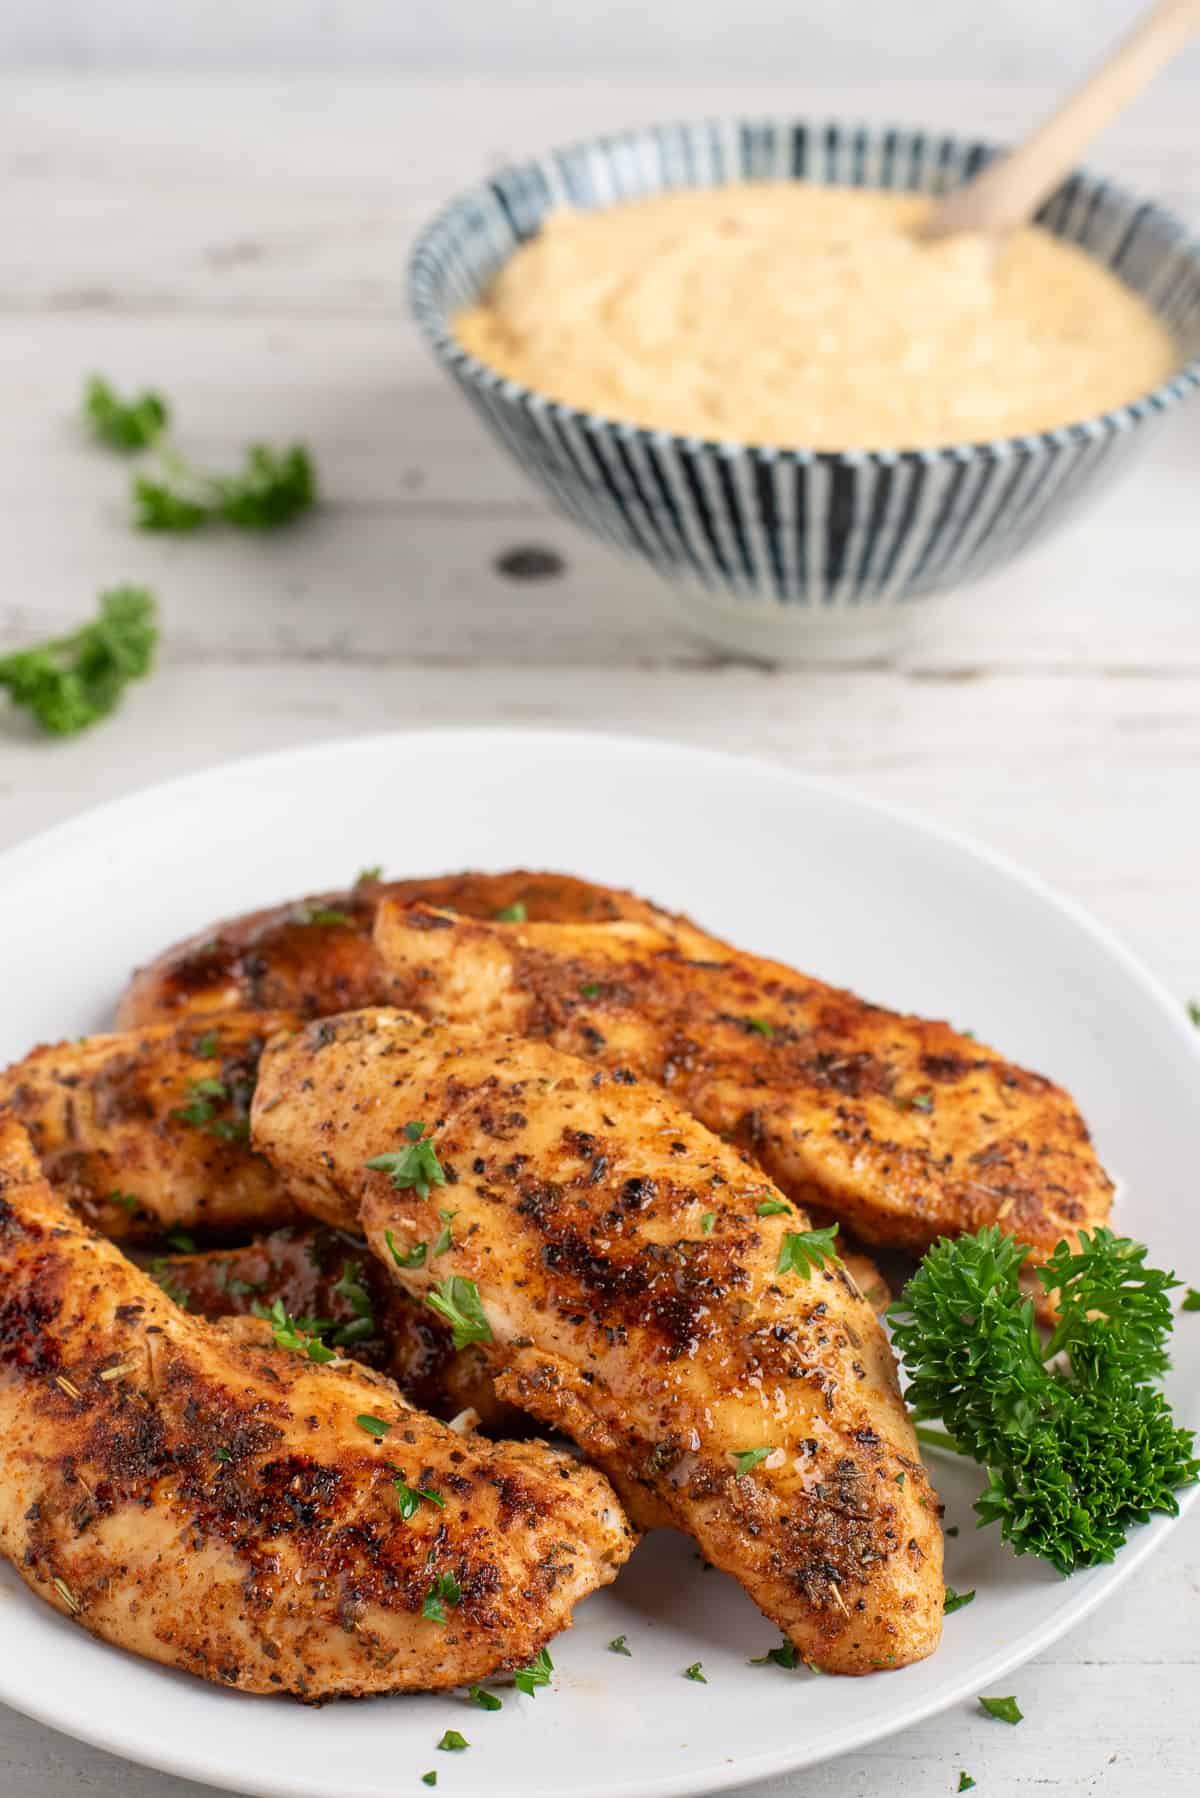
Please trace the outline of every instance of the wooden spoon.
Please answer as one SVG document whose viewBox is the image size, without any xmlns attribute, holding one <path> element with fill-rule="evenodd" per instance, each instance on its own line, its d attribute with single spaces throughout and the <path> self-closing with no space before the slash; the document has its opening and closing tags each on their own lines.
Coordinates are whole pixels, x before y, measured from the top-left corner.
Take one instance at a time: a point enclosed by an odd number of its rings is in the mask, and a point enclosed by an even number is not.
<svg viewBox="0 0 1200 1798">
<path fill-rule="evenodd" d="M 977 176 L 941 200 L 917 234 L 927 240 L 969 232 L 1000 239 L 1028 220 L 1075 164 L 1084 148 L 1156 75 L 1200 27 L 1200 0 L 1164 0 L 1152 7 L 1102 65 L 1016 149 L 988 164 Z"/>
</svg>

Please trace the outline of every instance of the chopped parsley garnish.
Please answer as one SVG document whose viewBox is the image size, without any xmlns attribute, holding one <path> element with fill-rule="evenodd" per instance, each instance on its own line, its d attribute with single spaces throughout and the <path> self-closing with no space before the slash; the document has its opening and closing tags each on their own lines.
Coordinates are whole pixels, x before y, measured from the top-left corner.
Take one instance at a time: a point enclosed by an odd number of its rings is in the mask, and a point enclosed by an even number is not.
<svg viewBox="0 0 1200 1798">
<path fill-rule="evenodd" d="M 341 909 L 326 907 L 312 907 L 300 906 L 291 913 L 291 921 L 302 926 L 326 926 L 350 924 L 354 921 L 348 913 Z"/>
<path fill-rule="evenodd" d="M 206 1059 L 212 1059 L 218 1054 L 218 1034 L 216 1030 L 209 1030 L 197 1038 L 192 1045 L 192 1052 L 197 1058 Z"/>
<path fill-rule="evenodd" d="M 548 1686 L 553 1669 L 553 1663 L 547 1650 L 542 1648 L 529 1666 L 516 1670 L 513 1675 L 514 1686 L 527 1696 L 534 1697 L 538 1688 Z"/>
<path fill-rule="evenodd" d="M 187 1310 L 190 1302 L 190 1290 L 174 1279 L 174 1271 L 164 1259 L 158 1257 L 149 1264 L 147 1271 L 167 1297 L 183 1310 Z"/>
<path fill-rule="evenodd" d="M 421 1780 L 424 1785 L 432 1787 L 437 1785 L 437 1771 L 431 1770 L 421 1776 Z"/>
<path fill-rule="evenodd" d="M 459 1731 L 452 1729 L 447 1729 L 438 1743 L 437 1748 L 444 1751 L 460 1751 L 466 1749 L 469 1745 L 467 1740 Z M 428 1775 L 425 1779 L 428 1783 Z"/>
<path fill-rule="evenodd" d="M 736 1470 L 736 1478 L 741 1479 L 760 1463 L 767 1458 L 774 1452 L 773 1447 L 766 1446 L 733 1453 Z"/>
<path fill-rule="evenodd" d="M 990 1481 L 974 1507 L 982 1524 L 997 1522 L 1014 1553 L 1034 1553 L 1064 1573 L 1113 1559 L 1131 1527 L 1154 1512 L 1177 1513 L 1176 1491 L 1200 1477 L 1192 1432 L 1177 1426 L 1157 1382 L 1168 1365 L 1166 1344 L 1173 1320 L 1169 1291 L 1179 1284 L 1174 1275 L 1145 1266 L 1146 1248 L 1103 1228 L 1081 1234 L 1077 1250 L 1062 1242 L 1036 1274 L 1046 1294 L 1056 1294 L 1057 1325 L 1044 1342 L 1035 1328 L 1033 1304 L 1021 1291 L 1020 1274 L 1028 1250 L 994 1225 L 953 1241 L 942 1239 L 928 1252 L 891 1313 L 894 1343 L 911 1377 L 906 1396 L 917 1420 L 940 1418 L 950 1447 L 985 1466 Z"/>
<path fill-rule="evenodd" d="M 224 1140 L 248 1140 L 250 1128 L 248 1120 L 240 1117 L 224 1118 L 216 1117 L 217 1105 L 235 1100 L 238 1096 L 220 1080 L 213 1076 L 188 1082 L 189 1099 L 186 1105 L 172 1110 L 169 1116 L 206 1130 L 209 1134 Z"/>
<path fill-rule="evenodd" d="M 793 1208 L 779 1198 L 769 1197 L 760 1201 L 756 1207 L 756 1215 L 762 1217 L 791 1214 Z"/>
<path fill-rule="evenodd" d="M 801 1663 L 799 1652 L 793 1643 L 785 1637 L 777 1647 L 769 1650 L 761 1657 L 753 1657 L 749 1663 L 753 1665 L 774 1664 L 790 1670 L 798 1667 Z"/>
<path fill-rule="evenodd" d="M 451 1225 L 453 1218 L 458 1215 L 457 1211 L 439 1209 L 438 1216 L 444 1226 L 433 1243 L 430 1253 L 431 1258 L 435 1258 L 447 1252 L 452 1245 L 452 1238 Z"/>
<path fill-rule="evenodd" d="M 458 1276 L 451 1276 L 426 1294 L 426 1305 L 451 1323 L 454 1347 L 460 1349 L 473 1342 L 493 1340 L 493 1334 L 483 1310 L 475 1281 Z"/>
<path fill-rule="evenodd" d="M 1180 1309 L 1185 1312 L 1195 1312 L 1200 1311 L 1200 1290 L 1193 1288 L 1187 1288 Z"/>
<path fill-rule="evenodd" d="M 158 637 L 155 601 L 146 589 L 122 586 L 100 594 L 98 617 L 73 632 L 0 656 L 0 691 L 7 690 L 11 703 L 28 711 L 35 722 L 49 734 L 65 736 L 79 733 L 114 711 L 128 682 L 149 674 Z"/>
<path fill-rule="evenodd" d="M 1010 1725 L 1016 1725 L 1023 1720 L 1023 1715 L 1014 1696 L 996 1697 L 988 1697 L 980 1696 L 979 1703 L 989 1715 Z"/>
<path fill-rule="evenodd" d="M 329 1339 L 335 1344 L 347 1344 L 371 1336 L 376 1329 L 371 1296 L 363 1281 L 363 1270 L 361 1264 L 351 1261 L 344 1261 L 340 1279 L 331 1289 L 333 1295 L 344 1299 L 349 1303 L 354 1314 L 351 1320 L 335 1329 Z"/>
<path fill-rule="evenodd" d="M 494 915 L 496 921 L 508 923 L 523 923 L 527 921 L 527 907 L 522 901 L 516 901 L 511 904 L 496 911 Z"/>
<path fill-rule="evenodd" d="M 623 1634 L 611 1639 L 607 1645 L 609 1652 L 627 1657 L 632 1658 L 632 1653 L 627 1644 L 627 1637 Z"/>
<path fill-rule="evenodd" d="M 131 1214 L 138 1208 L 141 1202 L 136 1195 L 125 1193 L 115 1189 L 107 1195 L 107 1201 L 118 1205 Z"/>
<path fill-rule="evenodd" d="M 756 1033 L 765 1037 L 771 1037 L 774 1033 L 774 1026 L 765 1020 L 757 1017 L 747 1016 L 741 1020 L 744 1028 L 749 1032 Z"/>
<path fill-rule="evenodd" d="M 414 1189 L 421 1200 L 427 1199 L 432 1186 L 446 1184 L 446 1174 L 440 1163 L 431 1137 L 424 1137 L 424 1122 L 410 1122 L 403 1128 L 407 1143 L 399 1150 L 385 1153 L 368 1160 L 365 1167 L 387 1173 L 396 1191 Z"/>
<path fill-rule="evenodd" d="M 184 1254 L 195 1254 L 197 1246 L 195 1239 L 185 1231 L 176 1229 L 170 1232 L 167 1237 L 168 1246 L 177 1253 Z"/>
<path fill-rule="evenodd" d="M 909 1102 L 910 1108 L 926 1113 L 932 1113 L 934 1106 L 933 1095 L 925 1093 L 914 1096 Z"/>
<path fill-rule="evenodd" d="M 491 1712 L 499 1711 L 502 1707 L 502 1700 L 496 1695 L 478 1684 L 469 1686 L 469 1698 L 482 1709 Z"/>
<path fill-rule="evenodd" d="M 357 875 L 354 883 L 355 887 L 379 882 L 382 878 L 383 870 L 382 865 L 375 865 L 362 868 Z"/>
<path fill-rule="evenodd" d="M 703 1214 L 700 1223 L 701 1233 L 706 1236 L 711 1234 L 715 1224 L 716 1218 L 715 1212 L 710 1211 Z"/>
<path fill-rule="evenodd" d="M 1189 1018 L 1192 1024 L 1200 1029 L 1200 1001 L 1191 998 L 1187 1003 L 1187 1010 Z"/>
<path fill-rule="evenodd" d="M 214 1451 L 216 1460 L 223 1463 L 230 1462 L 233 1458 L 230 1450 L 226 1447 L 222 1446 L 218 1446 Z"/>
<path fill-rule="evenodd" d="M 385 1229 L 385 1242 L 396 1266 L 403 1269 L 417 1268 L 425 1263 L 428 1244 L 424 1241 L 420 1241 L 404 1253 L 397 1249 L 392 1232 Z"/>
<path fill-rule="evenodd" d="M 962 1793 L 974 1788 L 977 1782 L 968 1774 L 964 1771 L 960 1771 L 959 1782 L 956 1789 L 958 1793 Z"/>
<path fill-rule="evenodd" d="M 702 1663 L 698 1661 L 691 1664 L 684 1670 L 683 1677 L 691 1681 L 699 1683 L 708 1683 L 702 1669 Z"/>
<path fill-rule="evenodd" d="M 903 1486 L 906 1481 L 906 1475 L 903 1471 L 896 1474 L 895 1479 L 895 1483 L 899 1486 Z"/>
<path fill-rule="evenodd" d="M 162 453 L 162 480 L 139 476 L 133 481 L 134 521 L 143 531 L 186 532 L 219 520 L 244 530 L 272 530 L 313 507 L 316 501 L 315 475 L 309 452 L 298 443 L 280 451 L 263 444 L 252 444 L 246 452 L 241 469 L 231 475 L 215 475 L 193 468 L 174 452 Z"/>
<path fill-rule="evenodd" d="M 949 1615 L 971 1603 L 976 1595 L 975 1588 L 960 1594 L 948 1585 L 945 1590 L 944 1605 L 944 1614 Z"/>
<path fill-rule="evenodd" d="M 587 1000 L 594 1000 L 600 996 L 601 988 L 598 983 L 591 982 L 580 986 L 579 991 L 581 997 Z"/>
<path fill-rule="evenodd" d="M 813 1270 L 823 1269 L 828 1261 L 836 1262 L 839 1258 L 833 1244 L 839 1231 L 836 1223 L 825 1228 L 801 1232 L 785 1232 L 781 1246 L 776 1271 L 781 1274 L 793 1272 L 808 1280 Z"/>
<path fill-rule="evenodd" d="M 148 389 L 128 401 L 122 400 L 110 384 L 99 376 L 91 376 L 84 387 L 84 413 L 94 436 L 108 447 L 128 452 L 146 449 L 154 443 L 167 426 L 169 416 L 167 404 L 157 392 Z"/>
<path fill-rule="evenodd" d="M 339 1358 L 321 1339 L 322 1332 L 330 1327 L 329 1320 L 292 1317 L 286 1310 L 281 1299 L 276 1299 L 269 1309 L 256 1300 L 252 1302 L 251 1313 L 270 1322 L 276 1346 L 301 1355 L 315 1364 L 325 1364 Z"/>
<path fill-rule="evenodd" d="M 372 1437 L 379 1438 L 386 1437 L 393 1426 L 386 1422 L 370 1414 L 361 1414 L 356 1417 L 356 1424 Z"/>
<path fill-rule="evenodd" d="M 439 1508 L 445 1508 L 445 1500 L 436 1492 L 430 1489 L 413 1488 L 406 1483 L 402 1472 L 394 1480 L 399 1502 L 399 1513 L 401 1520 L 407 1522 L 414 1516 L 423 1500 Z M 443 1575 L 442 1580 L 443 1587 L 447 1581 L 453 1589 L 453 1596 L 444 1590 L 439 1593 L 456 1606 L 459 1597 L 458 1588 L 451 1575 Z M 438 1594 L 439 1586 L 436 1581 L 432 1591 Z M 433 1614 L 427 1609 L 423 1612 L 427 1617 Z M 436 1620 L 444 1621 L 444 1617 Z"/>
<path fill-rule="evenodd" d="M 423 1602 L 422 1614 L 425 1618 L 443 1624 L 447 1621 L 444 1606 L 457 1607 L 461 1598 L 461 1588 L 453 1575 L 446 1573 L 435 1578 Z M 429 1493 L 420 1493 L 421 1497 L 429 1497 Z"/>
</svg>

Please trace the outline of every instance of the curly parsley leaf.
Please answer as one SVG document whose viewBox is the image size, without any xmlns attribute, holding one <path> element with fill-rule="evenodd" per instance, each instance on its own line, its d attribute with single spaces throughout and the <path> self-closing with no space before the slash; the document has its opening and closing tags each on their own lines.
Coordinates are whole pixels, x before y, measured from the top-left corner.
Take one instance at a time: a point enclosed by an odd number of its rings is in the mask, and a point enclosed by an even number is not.
<svg viewBox="0 0 1200 1798">
<path fill-rule="evenodd" d="M 776 1271 L 781 1274 L 792 1272 L 808 1280 L 813 1271 L 823 1269 L 827 1262 L 840 1260 L 833 1245 L 839 1229 L 836 1223 L 825 1228 L 801 1232 L 785 1232 L 781 1246 Z"/>
<path fill-rule="evenodd" d="M 98 376 L 92 376 L 86 382 L 84 394 L 84 414 L 93 435 L 106 446 L 125 452 L 147 449 L 159 438 L 167 426 L 169 414 L 166 403 L 156 391 L 147 390 L 127 401 L 120 398 L 109 382 Z"/>
<path fill-rule="evenodd" d="M 185 533 L 219 520 L 246 531 L 275 529 L 315 505 L 316 485 L 312 461 L 305 447 L 295 444 L 282 452 L 257 443 L 247 450 L 242 470 L 233 475 L 214 475 L 195 470 L 175 453 L 164 454 L 161 478 L 139 476 L 133 481 L 134 522 L 146 531 Z"/>
<path fill-rule="evenodd" d="M 1180 1307 L 1182 1312 L 1200 1312 L 1200 1290 L 1189 1287 L 1186 1291 Z"/>
<path fill-rule="evenodd" d="M 6 690 L 13 704 L 27 710 L 41 728 L 53 735 L 73 735 L 113 713 L 128 682 L 145 677 L 150 671 L 158 638 L 155 601 L 146 589 L 124 586 L 101 593 L 97 618 L 72 633 L 0 657 L 0 690 Z"/>
<path fill-rule="evenodd" d="M 1077 1250 L 1063 1242 L 1037 1274 L 1046 1292 L 1056 1294 L 1058 1322 L 1045 1342 L 1036 1327 L 1033 1303 L 1022 1295 L 1019 1276 L 1028 1250 L 994 1226 L 953 1241 L 942 1239 L 928 1252 L 893 1310 L 893 1340 L 912 1379 L 906 1395 L 917 1420 L 939 1418 L 949 1433 L 946 1444 L 982 1464 L 990 1479 L 975 1508 L 982 1524 L 996 1522 L 1013 1551 L 1046 1559 L 1062 1573 L 1113 1559 L 1131 1528 L 1156 1512 L 1177 1513 L 1176 1491 L 1200 1477 L 1192 1433 L 1176 1425 L 1157 1381 L 1167 1365 L 1166 1343 L 1173 1320 L 1168 1293 L 1179 1283 L 1173 1275 L 1145 1266 L 1146 1249 L 1103 1228 L 1081 1235 Z"/>
<path fill-rule="evenodd" d="M 553 1663 L 548 1651 L 542 1647 L 531 1664 L 514 1672 L 513 1681 L 518 1690 L 533 1698 L 538 1688 L 548 1686 L 553 1669 Z"/>
<path fill-rule="evenodd" d="M 749 1664 L 756 1665 L 774 1664 L 792 1671 L 802 1664 L 799 1652 L 793 1643 L 786 1636 L 778 1646 L 767 1651 L 763 1656 L 751 1658 Z"/>
<path fill-rule="evenodd" d="M 365 1163 L 367 1168 L 387 1173 L 396 1191 L 414 1189 L 421 1200 L 427 1199 L 432 1186 L 446 1184 L 446 1174 L 439 1160 L 431 1137 L 424 1136 L 424 1122 L 411 1122 L 403 1129 L 407 1142 L 401 1149 L 376 1156 Z"/>
<path fill-rule="evenodd" d="M 484 1313 L 475 1281 L 459 1276 L 451 1276 L 426 1294 L 426 1304 L 451 1324 L 454 1348 L 459 1350 L 473 1342 L 493 1340 L 492 1330 Z"/>
<path fill-rule="evenodd" d="M 976 1595 L 976 1590 L 972 1589 L 963 1593 L 958 1593 L 952 1586 L 946 1586 L 944 1600 L 944 1614 L 949 1615 L 971 1603 Z"/>
</svg>

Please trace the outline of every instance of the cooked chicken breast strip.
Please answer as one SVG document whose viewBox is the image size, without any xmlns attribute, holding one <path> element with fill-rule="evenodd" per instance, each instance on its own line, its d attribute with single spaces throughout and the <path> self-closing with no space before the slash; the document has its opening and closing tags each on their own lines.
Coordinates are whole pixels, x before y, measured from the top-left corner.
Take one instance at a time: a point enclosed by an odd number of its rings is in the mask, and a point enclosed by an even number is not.
<svg viewBox="0 0 1200 1798">
<path fill-rule="evenodd" d="M 389 1374 L 411 1402 L 445 1420 L 473 1411 L 485 1432 L 493 1436 L 529 1433 L 529 1420 L 498 1398 L 487 1362 L 477 1344 L 455 1351 L 450 1326 L 397 1285 L 360 1238 L 307 1221 L 279 1229 L 238 1247 L 194 1253 L 173 1253 L 149 1259 L 148 1272 L 177 1304 L 208 1319 L 253 1315 L 278 1301 L 291 1317 L 332 1321 L 323 1338 L 343 1354 Z M 852 1271 L 867 1296 L 880 1290 L 878 1273 L 864 1260 Z"/>
<path fill-rule="evenodd" d="M 265 1324 L 210 1325 L 186 1316 L 114 1247 L 75 1218 L 45 1183 L 20 1125 L 0 1121 L 0 1549 L 38 1596 L 115 1645 L 245 1692 L 291 1692 L 306 1699 L 449 1687 L 527 1662 L 568 1620 L 577 1600 L 613 1578 L 634 1540 L 603 1476 L 540 1444 L 496 1444 L 454 1431 L 407 1405 L 390 1381 L 349 1364 L 318 1365 L 274 1345 Z M 397 1476 L 420 1495 L 406 1521 Z M 371 1435 L 355 1419 L 377 1417 L 387 1434 Z"/>
<path fill-rule="evenodd" d="M 936 1239 L 998 1223 L 1044 1256 L 1062 1239 L 1106 1221 L 1113 1193 L 1075 1103 L 1064 1090 L 942 1023 L 887 1011 L 778 964 L 731 948 L 680 920 L 661 928 L 631 921 L 599 925 L 492 924 L 384 902 L 377 921 L 377 944 L 406 1002 L 434 1017 L 542 1039 L 605 1068 L 627 1068 L 656 1081 L 710 1129 L 747 1147 L 789 1197 L 844 1224 L 861 1242 L 921 1253 Z"/>
<path fill-rule="evenodd" d="M 671 1523 L 693 1535 L 708 1560 L 734 1575 L 808 1660 L 830 1672 L 861 1673 L 927 1656 L 940 1636 L 943 1595 L 938 1501 L 923 1470 L 887 1343 L 869 1306 L 836 1263 L 780 1272 L 781 1261 L 802 1247 L 807 1218 L 784 1203 L 755 1166 L 630 1072 L 607 1073 L 543 1044 L 433 1026 L 409 1014 L 383 1010 L 327 1018 L 265 1051 L 251 1120 L 256 1143 L 285 1175 L 301 1203 L 333 1224 L 361 1225 L 379 1257 L 409 1289 L 458 1313 L 461 1339 L 478 1339 L 494 1360 L 500 1393 L 570 1436 L 613 1479 L 637 1523 Z M 387 1169 L 367 1166 L 380 1156 L 397 1156 Z"/>
<path fill-rule="evenodd" d="M 285 1014 L 230 1014 L 42 1047 L 0 1074 L 0 1099 L 28 1129 L 46 1174 L 54 1188 L 103 1234 L 118 1240 L 142 1240 L 171 1229 L 224 1231 L 266 1229 L 298 1216 L 276 1172 L 250 1148 L 248 1115 L 259 1056 L 268 1033 L 294 1024 Z"/>
<path fill-rule="evenodd" d="M 228 1010 L 290 1010 L 309 1017 L 391 1001 L 390 983 L 374 949 L 372 930 L 376 909 L 384 897 L 406 903 L 420 900 L 468 915 L 489 918 L 514 909 L 531 918 L 554 920 L 656 919 L 667 916 L 635 896 L 565 875 L 517 870 L 498 874 L 466 873 L 385 882 L 367 875 L 351 888 L 292 901 L 223 922 L 172 947 L 135 974 L 118 1008 L 119 1027 L 129 1029 L 187 1014 Z"/>
</svg>

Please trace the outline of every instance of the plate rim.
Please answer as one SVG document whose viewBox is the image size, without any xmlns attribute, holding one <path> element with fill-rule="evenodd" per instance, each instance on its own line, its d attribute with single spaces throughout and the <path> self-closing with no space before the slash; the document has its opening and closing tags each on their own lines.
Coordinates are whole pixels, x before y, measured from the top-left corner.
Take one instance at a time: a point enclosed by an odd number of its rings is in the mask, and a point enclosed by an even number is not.
<svg viewBox="0 0 1200 1798">
<path fill-rule="evenodd" d="M 862 815 L 881 819 L 978 863 L 1059 914 L 1112 960 L 1171 1023 L 1183 1052 L 1200 1067 L 1200 1037 L 1187 1020 L 1185 1006 L 1109 927 L 1041 876 L 974 837 L 902 806 L 863 794 L 832 779 L 750 752 L 731 751 L 645 733 L 523 726 L 453 725 L 348 734 L 229 758 L 157 780 L 80 810 L 0 850 L 0 881 L 54 852 L 81 829 L 102 825 L 170 793 L 182 795 L 215 779 L 281 764 L 314 761 L 371 748 L 410 754 L 414 746 L 444 742 L 503 745 L 569 744 L 581 752 L 663 755 L 749 773 L 829 799 Z M 1156 1552 L 1200 1496 L 1200 1484 L 1179 1493 L 1177 1514 L 1155 1516 L 1109 1565 L 1095 1570 L 1094 1589 L 1062 1604 L 1049 1619 L 916 1702 L 902 1715 L 867 1723 L 844 1748 L 808 1755 L 802 1745 L 768 1749 L 704 1771 L 656 1776 L 652 1785 L 609 1777 L 573 1789 L 572 1798 L 696 1798 L 829 1762 L 912 1727 L 977 1694 L 978 1687 L 1015 1670 L 1093 1613 Z M 134 1764 L 220 1790 L 253 1793 L 255 1798 L 331 1798 L 327 1782 L 238 1776 L 201 1758 L 141 1747 L 119 1722 L 74 1726 L 52 1707 L 27 1696 L 13 1697 L 0 1668 L 0 1702 L 33 1721 Z M 364 1798 L 378 1787 L 341 1781 L 339 1798 Z M 100 1646 L 126 1659 L 127 1651 L 101 1641 Z M 889 1677 L 903 1679 L 904 1668 Z"/>
</svg>

